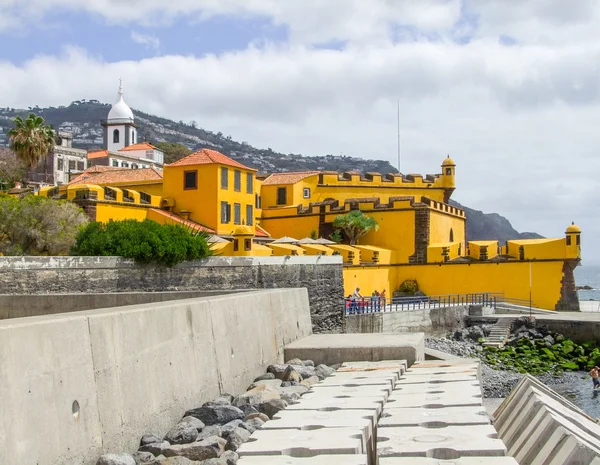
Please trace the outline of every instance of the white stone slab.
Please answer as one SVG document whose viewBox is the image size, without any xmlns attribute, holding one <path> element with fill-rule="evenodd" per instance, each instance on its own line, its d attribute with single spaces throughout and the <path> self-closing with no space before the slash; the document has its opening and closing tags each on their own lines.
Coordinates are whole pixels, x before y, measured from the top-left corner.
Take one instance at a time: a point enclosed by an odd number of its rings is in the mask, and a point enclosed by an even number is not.
<svg viewBox="0 0 600 465">
<path fill-rule="evenodd" d="M 426 428 L 418 427 L 396 428 L 381 428 L 378 433 L 378 440 L 377 449 L 379 457 L 429 457 L 441 460 L 450 460 L 465 456 L 506 456 L 506 447 L 500 439 L 496 439 L 497 433 L 492 425 L 477 425 L 468 427 L 460 426 L 451 426 L 443 428 Z"/>
<path fill-rule="evenodd" d="M 314 410 L 298 410 L 294 411 L 286 410 L 282 410 L 275 415 L 272 420 L 265 423 L 262 427 L 263 430 L 277 429 L 287 429 L 314 430 L 326 428 L 346 428 L 348 427 L 357 428 L 362 431 L 364 448 L 373 458 L 373 463 L 375 463 L 375 441 L 376 437 L 374 433 L 377 422 L 377 416 L 373 410 L 343 410 L 328 412 L 321 412 Z"/>
<path fill-rule="evenodd" d="M 314 386 L 310 391 L 303 395 L 302 399 L 331 398 L 356 397 L 376 397 L 380 396 L 386 401 L 392 391 L 392 387 L 389 385 L 369 385 L 347 384 L 348 385 L 336 386 Z"/>
<path fill-rule="evenodd" d="M 285 411 L 302 410 L 333 411 L 342 410 L 370 410 L 375 412 L 378 417 L 381 413 L 385 402 L 382 397 L 355 397 L 333 398 L 325 399 L 321 398 L 315 399 L 307 399 L 305 394 L 298 404 L 289 405 Z"/>
<path fill-rule="evenodd" d="M 399 373 L 391 372 L 336 372 L 319 383 L 319 385 L 338 385 L 353 382 L 362 382 L 366 384 L 380 384 L 385 383 L 393 386 L 400 377 Z"/>
<path fill-rule="evenodd" d="M 239 465 L 335 465 L 367 465 L 368 460 L 366 455 L 319 455 L 319 456 L 307 458 L 298 458 L 286 456 L 251 456 L 241 457 L 237 463 Z M 498 465 L 505 465 L 504 463 L 498 463 Z M 506 465 L 511 465 L 509 462 Z M 491 465 L 497 465 L 494 463 Z"/>
<path fill-rule="evenodd" d="M 431 458 L 417 458 L 413 457 L 409 458 L 391 457 L 386 458 L 381 458 L 379 461 L 379 465 L 519 465 L 515 459 L 511 457 L 464 457 L 448 461 Z"/>
<path fill-rule="evenodd" d="M 425 427 L 432 426 L 438 426 L 482 425 L 490 424 L 490 419 L 484 406 L 464 407 L 451 407 L 439 409 L 405 408 L 388 408 L 389 403 L 385 407 L 378 424 L 379 428 L 419 426 Z"/>
<path fill-rule="evenodd" d="M 478 379 L 476 373 L 450 373 L 437 375 L 431 374 L 426 374 L 410 373 L 406 372 L 396 383 L 397 384 L 434 383 L 441 384 L 452 382 L 477 381 Z"/>
<path fill-rule="evenodd" d="M 414 365 L 404 373 L 407 375 L 412 374 L 433 374 L 438 375 L 458 373 L 468 374 L 472 374 L 477 375 L 479 366 L 475 364 L 476 365 L 466 365 L 447 367 L 440 367 L 430 366 L 432 367 Z"/>
<path fill-rule="evenodd" d="M 405 394 L 418 393 L 422 392 L 435 394 L 445 392 L 458 392 L 467 393 L 470 395 L 481 395 L 482 391 L 479 382 L 465 381 L 467 382 L 460 382 L 436 384 L 425 383 L 413 384 L 397 384 L 392 392 L 404 393 Z"/>
<path fill-rule="evenodd" d="M 392 371 L 396 372 L 400 375 L 408 369 L 408 364 L 406 360 L 383 360 L 385 361 L 371 362 L 360 361 L 350 362 L 344 362 L 337 372 L 356 372 L 360 371 L 364 372 L 383 371 Z"/>
<path fill-rule="evenodd" d="M 308 431 L 288 429 L 276 430 L 258 430 L 253 433 L 249 440 L 240 447 L 237 451 L 240 457 L 254 455 L 287 455 L 293 457 L 312 457 L 316 455 L 365 454 L 362 431 L 358 426 L 354 428 L 327 428 Z"/>
<path fill-rule="evenodd" d="M 403 408 L 410 407 L 433 408 L 439 408 L 455 406 L 480 406 L 484 403 L 480 394 L 473 395 L 468 393 L 462 393 L 458 391 L 432 394 L 420 393 L 407 394 L 400 391 L 393 391 L 389 397 L 386 404 L 386 408 Z"/>
</svg>

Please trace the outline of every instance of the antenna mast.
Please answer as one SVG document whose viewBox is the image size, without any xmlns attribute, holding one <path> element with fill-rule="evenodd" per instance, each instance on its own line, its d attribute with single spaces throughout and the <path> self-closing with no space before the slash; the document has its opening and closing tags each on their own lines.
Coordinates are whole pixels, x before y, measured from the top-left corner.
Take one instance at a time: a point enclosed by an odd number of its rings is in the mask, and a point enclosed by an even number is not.
<svg viewBox="0 0 600 465">
<path fill-rule="evenodd" d="M 400 162 L 401 158 L 400 145 L 400 107 L 399 98 L 397 101 L 397 149 L 398 167 L 398 171 L 400 174 Z"/>
</svg>

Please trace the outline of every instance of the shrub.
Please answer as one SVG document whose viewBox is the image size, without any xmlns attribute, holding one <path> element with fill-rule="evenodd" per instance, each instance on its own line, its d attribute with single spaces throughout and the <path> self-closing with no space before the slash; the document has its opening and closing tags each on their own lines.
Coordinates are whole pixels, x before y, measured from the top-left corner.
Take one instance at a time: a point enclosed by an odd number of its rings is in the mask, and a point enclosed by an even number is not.
<svg viewBox="0 0 600 465">
<path fill-rule="evenodd" d="M 149 220 L 140 221 L 132 220 L 123 221 L 111 221 L 105 224 L 96 222 L 90 223 L 78 233 L 76 242 L 71 251 L 71 255 L 94 256 L 118 256 L 134 259 L 137 263 L 148 264 L 152 263 L 167 266 L 172 266 L 180 262 L 198 259 L 213 255 L 207 240 L 207 234 L 198 232 L 192 232 L 183 226 L 177 225 L 162 224 Z"/>
<path fill-rule="evenodd" d="M 77 205 L 67 201 L 60 201 L 32 195 L 28 195 L 21 199 L 9 196 L 0 196 L 0 254 L 9 255 L 67 255 L 75 240 L 80 227 L 88 222 L 87 217 Z"/>
<path fill-rule="evenodd" d="M 404 280 L 406 281 L 402 282 L 399 288 L 399 292 L 406 294 L 410 294 L 411 295 L 416 293 L 419 291 L 419 287 L 417 281 L 415 280 Z"/>
</svg>

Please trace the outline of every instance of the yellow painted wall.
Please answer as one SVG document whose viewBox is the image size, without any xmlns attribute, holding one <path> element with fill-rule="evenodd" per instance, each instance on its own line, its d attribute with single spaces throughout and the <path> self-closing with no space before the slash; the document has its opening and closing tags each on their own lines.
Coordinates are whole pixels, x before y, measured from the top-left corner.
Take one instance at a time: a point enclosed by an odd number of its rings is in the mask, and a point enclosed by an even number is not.
<svg viewBox="0 0 600 465">
<path fill-rule="evenodd" d="M 280 238 L 284 236 L 289 236 L 297 239 L 301 239 L 306 237 L 310 237 L 312 231 L 318 231 L 319 227 L 319 215 L 308 215 L 294 216 L 297 212 L 296 208 L 286 208 L 284 209 L 278 209 L 275 211 L 263 210 L 263 215 L 260 225 L 270 233 L 272 238 Z M 272 215 L 279 214 L 283 216 L 282 218 L 277 218 Z"/>
<path fill-rule="evenodd" d="M 163 172 L 163 198 L 168 199 L 175 199 L 175 205 L 173 212 L 177 214 L 183 210 L 190 211 L 190 219 L 215 230 L 219 227 L 220 213 L 220 207 L 217 188 L 219 180 L 218 169 L 220 165 L 212 164 L 206 165 L 180 166 L 165 166 Z M 185 171 L 198 171 L 198 189 L 184 189 L 184 175 Z"/>
<path fill-rule="evenodd" d="M 221 189 L 221 169 L 225 165 L 218 165 L 217 205 L 218 225 L 215 229 L 220 234 L 232 234 L 237 227 L 234 221 L 234 203 L 240 203 L 241 224 L 246 224 L 246 206 L 251 205 L 254 213 L 255 201 L 255 192 L 254 187 L 251 193 L 247 193 L 247 173 L 251 173 L 255 184 L 256 179 L 253 171 L 246 170 L 232 167 L 226 167 L 228 170 L 228 189 Z M 231 221 L 225 224 L 220 221 L 220 214 L 221 202 L 228 202 L 231 206 Z M 234 186 L 234 171 L 241 171 L 241 188 L 239 192 L 235 191 Z M 251 230 L 253 234 L 255 231 L 255 221 L 252 221 Z M 253 214 L 252 220 L 254 220 L 255 215 Z"/>
<path fill-rule="evenodd" d="M 362 295 L 369 295 L 374 290 L 388 289 L 388 295 L 392 294 L 389 289 L 397 289 L 404 280 L 415 279 L 424 293 L 430 295 L 459 294 L 487 292 L 502 293 L 507 297 L 529 301 L 529 278 L 530 262 L 481 263 L 463 264 L 428 265 L 385 267 L 345 267 L 343 271 L 345 294 L 351 293 L 357 285 L 364 291 Z M 563 261 L 559 260 L 531 262 L 532 288 L 533 306 L 553 310 L 560 297 Z"/>
<path fill-rule="evenodd" d="M 456 242 L 462 244 L 462 251 L 464 252 L 466 243 L 465 230 L 465 218 L 434 210 L 430 210 L 430 235 L 429 240 L 430 244 L 448 242 Z M 450 240 L 450 231 L 453 230 L 453 241 Z"/>
<path fill-rule="evenodd" d="M 523 240 L 507 241 L 509 255 L 513 256 L 520 260 L 520 254 L 519 252 L 520 246 L 523 246 L 525 260 L 534 259 L 566 258 L 567 251 L 566 248 L 566 238 L 558 238 L 556 239 L 541 239 Z"/>
<path fill-rule="evenodd" d="M 125 205 L 121 205 L 110 203 L 98 203 L 96 206 L 96 221 L 105 223 L 111 220 L 120 221 L 127 219 L 134 219 L 140 221 L 142 221 L 147 218 L 148 208 Z"/>
</svg>

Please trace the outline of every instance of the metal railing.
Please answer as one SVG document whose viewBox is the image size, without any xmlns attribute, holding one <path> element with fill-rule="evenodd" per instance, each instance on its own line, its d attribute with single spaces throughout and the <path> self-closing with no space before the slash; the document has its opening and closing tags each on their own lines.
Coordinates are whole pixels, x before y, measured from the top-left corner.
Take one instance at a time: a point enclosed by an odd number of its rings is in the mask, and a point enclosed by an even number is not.
<svg viewBox="0 0 600 465">
<path fill-rule="evenodd" d="M 345 298 L 344 307 L 344 314 L 348 315 L 419 310 L 430 308 L 438 308 L 454 306 L 471 305 L 480 305 L 496 309 L 498 303 L 505 301 L 503 294 L 499 293 L 476 293 L 472 294 L 459 294 L 428 296 L 419 296 L 388 298 L 382 298 L 377 296 L 358 298 Z"/>
</svg>

